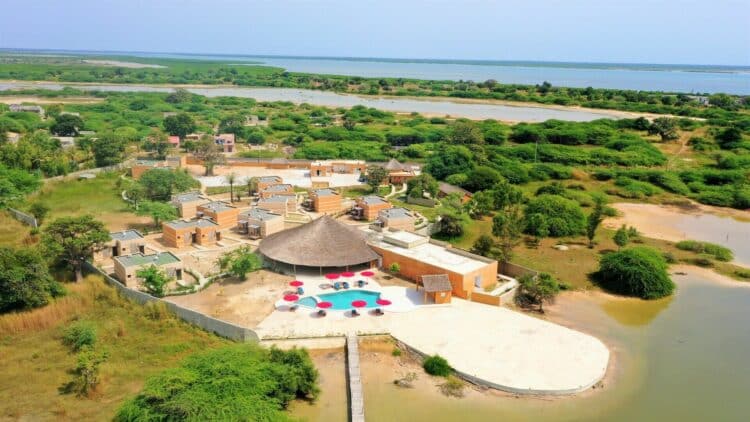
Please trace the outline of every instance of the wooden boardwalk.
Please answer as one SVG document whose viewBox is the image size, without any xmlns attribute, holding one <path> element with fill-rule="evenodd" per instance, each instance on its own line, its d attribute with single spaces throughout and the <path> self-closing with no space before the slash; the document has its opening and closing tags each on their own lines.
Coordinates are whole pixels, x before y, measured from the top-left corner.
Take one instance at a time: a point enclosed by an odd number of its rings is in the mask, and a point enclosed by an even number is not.
<svg viewBox="0 0 750 422">
<path fill-rule="evenodd" d="M 358 339 L 356 334 L 349 334 L 347 337 L 347 369 L 349 393 L 350 413 L 350 420 L 353 422 L 365 422 L 364 405 L 359 360 Z"/>
</svg>

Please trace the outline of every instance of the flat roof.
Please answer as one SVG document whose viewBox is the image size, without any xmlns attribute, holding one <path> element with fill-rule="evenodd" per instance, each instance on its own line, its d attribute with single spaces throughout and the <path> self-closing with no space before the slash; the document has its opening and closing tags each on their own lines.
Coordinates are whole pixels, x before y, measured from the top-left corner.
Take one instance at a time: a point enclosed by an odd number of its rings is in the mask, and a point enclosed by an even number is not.
<svg viewBox="0 0 750 422">
<path fill-rule="evenodd" d="M 185 221 L 186 220 L 175 220 L 164 224 L 168 226 L 177 229 L 181 228 L 198 227 L 214 227 L 219 225 L 208 218 L 201 218 L 201 219 Z"/>
<path fill-rule="evenodd" d="M 154 254 L 146 255 L 141 253 L 132 255 L 118 256 L 113 259 L 121 263 L 124 267 L 128 267 L 150 265 L 160 266 L 180 262 L 180 259 L 175 255 L 170 252 L 162 252 Z"/>
<path fill-rule="evenodd" d="M 384 238 L 385 236 L 400 240 L 406 243 L 412 243 L 425 238 L 425 236 L 421 236 L 414 233 L 403 231 L 380 233 L 368 229 L 369 238 L 368 242 L 378 248 L 386 250 L 395 254 L 422 262 L 437 268 L 456 273 L 463 274 L 469 273 L 480 269 L 488 265 L 488 263 L 462 254 L 457 253 L 448 248 L 432 243 L 426 242 L 410 247 L 404 247 L 388 242 Z"/>
<path fill-rule="evenodd" d="M 293 186 L 290 184 L 277 184 L 275 185 L 269 186 L 264 189 L 264 192 L 285 192 L 291 190 L 293 190 Z"/>
<path fill-rule="evenodd" d="M 194 191 L 195 192 L 190 192 L 178 194 L 172 197 L 172 202 L 181 203 L 188 202 L 192 202 L 202 200 L 208 200 L 204 198 L 200 192 Z"/>
<path fill-rule="evenodd" d="M 390 208 L 379 211 L 379 215 L 381 215 L 387 218 L 395 218 L 414 217 L 412 213 L 408 209 L 401 207 L 396 207 L 394 208 Z"/>
<path fill-rule="evenodd" d="M 281 202 L 292 201 L 296 200 L 296 195 L 290 195 L 274 195 L 270 197 L 262 199 L 259 199 L 258 203 L 265 202 Z"/>
<path fill-rule="evenodd" d="M 385 200 L 382 197 L 374 195 L 369 195 L 361 198 L 362 202 L 368 205 L 373 205 L 386 204 L 389 202 Z"/>
<path fill-rule="evenodd" d="M 271 220 L 277 218 L 281 218 L 281 215 L 261 208 L 253 208 L 240 214 L 239 219 L 250 219 L 262 221 L 266 221 Z"/>
<path fill-rule="evenodd" d="M 140 159 L 135 161 L 135 165 L 142 166 L 155 166 L 163 162 L 162 161 L 156 160 L 143 159 Z"/>
<path fill-rule="evenodd" d="M 136 230 L 132 229 L 118 232 L 114 232 L 110 233 L 110 237 L 114 240 L 126 241 L 129 240 L 142 239 L 143 237 L 141 233 Z"/>
<path fill-rule="evenodd" d="M 218 212 L 231 210 L 236 208 L 222 201 L 214 201 L 201 205 L 197 208 L 204 209 L 208 209 L 212 211 Z"/>
<path fill-rule="evenodd" d="M 282 178 L 279 176 L 260 176 L 262 177 L 258 177 L 258 181 L 263 182 L 267 182 L 282 181 Z"/>
<path fill-rule="evenodd" d="M 332 189 L 328 188 L 321 188 L 323 189 L 318 189 L 314 190 L 315 195 L 320 196 L 324 196 L 339 195 L 337 194 L 339 193 Z"/>
</svg>

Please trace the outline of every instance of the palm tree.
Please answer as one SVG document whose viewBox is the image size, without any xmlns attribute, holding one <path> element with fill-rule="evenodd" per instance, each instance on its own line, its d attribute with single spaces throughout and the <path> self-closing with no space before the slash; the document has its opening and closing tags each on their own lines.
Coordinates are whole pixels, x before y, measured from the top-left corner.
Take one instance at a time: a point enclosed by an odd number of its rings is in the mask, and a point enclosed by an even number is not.
<svg viewBox="0 0 750 422">
<path fill-rule="evenodd" d="M 258 178 L 256 177 L 251 177 L 247 179 L 247 182 L 248 196 L 251 196 L 257 191 L 258 187 Z"/>
<path fill-rule="evenodd" d="M 230 187 L 230 202 L 233 203 L 234 201 L 233 187 L 236 181 L 237 176 L 233 171 L 225 176 L 225 180 L 226 180 Z"/>
</svg>

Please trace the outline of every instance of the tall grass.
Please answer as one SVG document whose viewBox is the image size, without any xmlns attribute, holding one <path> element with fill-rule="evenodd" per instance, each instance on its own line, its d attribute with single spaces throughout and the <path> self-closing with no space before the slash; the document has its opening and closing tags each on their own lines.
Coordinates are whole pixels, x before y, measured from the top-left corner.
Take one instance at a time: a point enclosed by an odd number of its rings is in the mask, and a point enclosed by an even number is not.
<svg viewBox="0 0 750 422">
<path fill-rule="evenodd" d="M 39 331 L 57 326 L 85 312 L 92 305 L 94 298 L 89 292 L 90 280 L 70 287 L 69 294 L 53 301 L 46 306 L 32 310 L 0 315 L 0 336 L 26 333 Z"/>
</svg>

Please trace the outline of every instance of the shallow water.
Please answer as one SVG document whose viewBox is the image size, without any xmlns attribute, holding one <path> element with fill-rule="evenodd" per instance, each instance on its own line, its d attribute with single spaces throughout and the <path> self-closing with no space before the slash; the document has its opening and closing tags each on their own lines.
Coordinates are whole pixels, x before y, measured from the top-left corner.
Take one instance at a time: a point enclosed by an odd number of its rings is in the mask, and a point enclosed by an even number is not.
<svg viewBox="0 0 750 422">
<path fill-rule="evenodd" d="M 747 420 L 750 404 L 746 396 L 750 389 L 750 368 L 745 362 L 750 350 L 750 288 L 720 284 L 694 275 L 677 277 L 679 288 L 674 298 L 654 302 L 582 295 L 561 304 L 558 317 L 575 326 L 588 327 L 588 332 L 604 340 L 613 352 L 613 361 L 603 389 L 590 391 L 577 396 L 557 398 L 515 398 L 507 395 L 471 394 L 465 399 L 445 398 L 431 388 L 401 389 L 392 385 L 395 374 L 362 364 L 366 415 L 370 421 L 465 421 L 510 420 L 591 421 L 604 419 L 618 421 L 649 420 L 703 420 L 724 421 Z M 341 392 L 299 414 L 313 420 L 335 420 L 335 415 L 324 411 L 345 405 L 346 393 Z M 498 363 L 502 365 L 502 356 L 497 356 Z"/>
<path fill-rule="evenodd" d="M 349 108 L 359 105 L 395 112 L 415 112 L 431 115 L 445 115 L 475 119 L 494 119 L 506 121 L 517 121 L 538 122 L 554 119 L 573 121 L 589 121 L 604 118 L 618 118 L 624 116 L 623 112 L 604 110 L 589 111 L 585 110 L 552 108 L 493 104 L 463 103 L 443 100 L 367 97 L 323 91 L 285 88 L 214 87 L 213 87 L 202 87 L 198 88 L 186 88 L 191 92 L 208 97 L 231 96 L 255 99 L 259 101 L 287 101 L 298 104 L 305 103 L 320 106 Z M 60 90 L 65 86 L 71 86 L 83 90 L 94 90 L 120 92 L 172 92 L 173 88 L 145 85 L 127 84 L 100 84 L 92 85 L 15 82 L 0 82 L 0 91 L 20 88 Z"/>
</svg>

